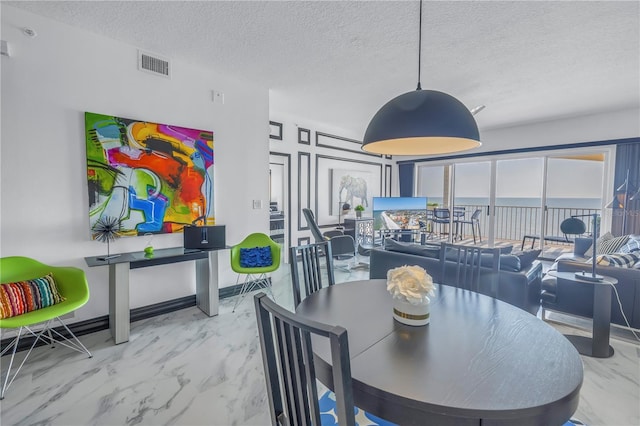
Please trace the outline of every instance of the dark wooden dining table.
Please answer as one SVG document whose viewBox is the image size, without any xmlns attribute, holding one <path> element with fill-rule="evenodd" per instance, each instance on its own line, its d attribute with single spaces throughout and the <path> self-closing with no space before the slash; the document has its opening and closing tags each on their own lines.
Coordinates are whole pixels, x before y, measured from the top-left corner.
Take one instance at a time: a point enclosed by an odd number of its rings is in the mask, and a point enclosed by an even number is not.
<svg viewBox="0 0 640 426">
<path fill-rule="evenodd" d="M 322 289 L 303 300 L 295 311 L 302 316 L 325 323 L 339 325 L 347 329 L 349 343 L 354 402 L 358 407 L 392 422 L 404 425 L 563 425 L 577 409 L 583 377 L 582 361 L 574 346 L 561 334 L 538 318 L 518 308 L 487 296 L 449 286 L 437 285 L 435 294 L 431 299 L 431 317 L 429 325 L 415 327 L 402 324 L 394 320 L 392 314 L 392 299 L 386 288 L 386 280 L 365 280 L 339 284 Z M 316 362 L 316 375 L 322 383 L 333 390 L 329 348 L 327 340 L 315 337 L 312 341 Z"/>
</svg>

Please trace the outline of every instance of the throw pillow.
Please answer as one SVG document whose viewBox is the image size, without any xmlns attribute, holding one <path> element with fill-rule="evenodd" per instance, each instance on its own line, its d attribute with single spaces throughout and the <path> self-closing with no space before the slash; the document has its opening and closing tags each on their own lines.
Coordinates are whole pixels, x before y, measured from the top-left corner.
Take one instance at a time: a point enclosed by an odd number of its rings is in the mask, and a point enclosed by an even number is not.
<svg viewBox="0 0 640 426">
<path fill-rule="evenodd" d="M 52 274 L 48 274 L 43 277 L 30 280 L 0 284 L 0 319 L 8 318 L 51 306 L 65 300 L 58 290 Z"/>
<path fill-rule="evenodd" d="M 521 263 L 520 259 L 516 256 L 512 254 L 500 254 L 500 262 L 499 269 L 503 271 L 518 272 L 522 269 Z M 485 261 L 480 264 L 483 266 L 492 266 L 490 265 L 485 265 Z M 489 260 L 491 257 L 489 255 Z"/>
<path fill-rule="evenodd" d="M 539 249 L 531 249 L 533 250 L 518 251 L 511 253 L 516 256 L 520 259 L 520 263 L 521 269 L 528 269 L 532 264 L 538 257 L 542 251 Z"/>
<path fill-rule="evenodd" d="M 615 237 L 609 232 L 608 232 L 603 235 L 602 235 L 597 239 L 596 244 L 599 247 L 606 241 L 613 239 Z M 593 252 L 593 243 L 590 248 L 585 251 L 584 256 L 589 258 L 593 257 L 594 253 Z"/>
<path fill-rule="evenodd" d="M 636 251 L 640 251 L 640 238 L 636 239 L 631 236 L 630 236 L 628 241 L 627 242 L 624 246 L 620 248 L 619 252 L 622 253 L 630 253 Z"/>
<path fill-rule="evenodd" d="M 437 259 L 439 258 L 440 250 L 439 246 L 431 245 L 421 245 L 397 241 L 390 238 L 386 238 L 384 242 L 385 250 L 415 255 Z"/>
<path fill-rule="evenodd" d="M 273 265 L 273 261 L 271 253 L 271 248 L 268 246 L 264 247 L 246 248 L 240 248 L 240 263 L 241 267 L 249 268 L 260 267 L 264 267 Z"/>
<path fill-rule="evenodd" d="M 618 237 L 614 237 L 609 231 L 606 234 L 597 239 L 596 244 L 596 255 L 605 254 L 616 253 L 626 244 L 629 239 L 629 235 L 625 235 Z M 594 255 L 592 246 L 583 254 L 587 257 L 591 257 Z"/>
<path fill-rule="evenodd" d="M 640 253 L 629 253 L 625 254 L 619 253 L 613 253 L 607 254 L 598 255 L 595 262 L 599 265 L 604 266 L 623 267 L 628 268 L 632 267 L 640 258 Z"/>
<path fill-rule="evenodd" d="M 603 242 L 602 244 L 597 246 L 596 251 L 597 251 L 596 255 L 618 253 L 623 246 L 627 243 L 629 239 L 629 235 L 623 235 L 625 236 L 616 237 L 609 240 Z"/>
</svg>

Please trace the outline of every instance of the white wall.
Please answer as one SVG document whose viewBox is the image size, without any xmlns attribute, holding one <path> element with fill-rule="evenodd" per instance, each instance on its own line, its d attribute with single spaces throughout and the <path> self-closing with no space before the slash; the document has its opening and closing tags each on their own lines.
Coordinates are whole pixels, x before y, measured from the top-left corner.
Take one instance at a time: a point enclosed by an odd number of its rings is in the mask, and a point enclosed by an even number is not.
<svg viewBox="0 0 640 426">
<path fill-rule="evenodd" d="M 226 224 L 228 245 L 237 243 L 250 232 L 268 232 L 268 146 L 269 94 L 267 88 L 172 59 L 172 80 L 136 71 L 136 48 L 2 4 L 2 39 L 8 41 L 13 56 L 2 58 L 2 96 L 0 248 L 0 256 L 24 255 L 55 265 L 74 265 L 87 271 L 91 294 L 90 302 L 77 312 L 73 322 L 108 314 L 108 272 L 106 267 L 87 268 L 83 257 L 106 253 L 106 245 L 90 240 L 84 129 L 84 112 L 88 111 L 214 131 L 215 172 L 214 195 L 217 224 Z M 131 306 L 138 307 L 195 293 L 193 261 L 165 266 L 139 269 L 131 273 Z M 120 238 L 112 246 L 112 252 L 138 251 L 144 248 L 147 237 Z M 155 248 L 182 246 L 182 234 L 155 235 L 152 242 Z M 222 266 L 221 286 L 235 284 L 235 275 L 229 270 L 228 251 L 219 258 Z M 211 99 L 211 89 L 225 92 L 225 105 L 214 104 Z M 21 27 L 33 27 L 39 34 L 33 40 L 21 33 Z M 262 200 L 262 210 L 252 210 L 253 199 Z"/>
<path fill-rule="evenodd" d="M 567 118 L 550 121 L 497 129 L 481 131 L 481 139 L 484 145 L 477 151 L 484 152 L 508 149 L 557 145 L 585 142 L 630 138 L 640 136 L 640 109 L 629 109 L 614 112 Z"/>
<path fill-rule="evenodd" d="M 276 105 L 271 104 L 270 120 L 283 124 L 283 140 L 269 140 L 270 151 L 291 154 L 291 212 L 288 219 L 291 223 L 291 245 L 298 245 L 298 238 L 308 237 L 313 243 L 313 238 L 309 230 L 298 231 L 298 152 L 310 153 L 310 175 L 311 197 L 311 209 L 315 211 L 316 183 L 315 179 L 316 171 L 315 155 L 319 154 L 347 159 L 371 162 L 378 162 L 383 165 L 382 175 L 384 183 L 384 165 L 392 165 L 392 194 L 397 196 L 398 192 L 397 166 L 395 161 L 401 157 L 396 157 L 391 160 L 357 153 L 315 146 L 315 133 L 320 132 L 351 139 L 361 140 L 362 135 L 356 135 L 352 131 L 316 121 L 310 118 L 296 116 L 278 111 Z M 309 129 L 311 133 L 310 138 L 310 145 L 298 144 L 298 128 Z M 335 167 L 344 168 L 344 162 L 337 162 Z M 347 217 L 356 217 L 352 211 Z"/>
</svg>

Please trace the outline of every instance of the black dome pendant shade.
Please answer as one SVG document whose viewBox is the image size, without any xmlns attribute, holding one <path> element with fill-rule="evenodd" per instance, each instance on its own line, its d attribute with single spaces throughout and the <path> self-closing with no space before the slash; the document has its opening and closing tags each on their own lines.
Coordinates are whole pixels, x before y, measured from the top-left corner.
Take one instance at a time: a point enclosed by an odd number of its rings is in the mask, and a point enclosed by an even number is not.
<svg viewBox="0 0 640 426">
<path fill-rule="evenodd" d="M 420 74 L 422 12 L 422 0 L 420 0 L 420 11 L 418 65 L 418 83 L 417 90 L 400 95 L 387 102 L 374 116 L 368 126 L 363 139 L 362 150 L 373 153 L 391 155 L 433 155 L 464 151 L 481 146 L 478 128 L 471 112 L 457 99 L 443 92 L 421 89 Z"/>
<path fill-rule="evenodd" d="M 428 90 L 416 90 L 398 96 L 387 103 L 375 114 L 365 133 L 362 149 L 368 152 L 391 155 L 432 155 L 463 151 L 480 146 L 478 129 L 472 114 L 462 103 L 455 98 L 443 92 Z"/>
</svg>

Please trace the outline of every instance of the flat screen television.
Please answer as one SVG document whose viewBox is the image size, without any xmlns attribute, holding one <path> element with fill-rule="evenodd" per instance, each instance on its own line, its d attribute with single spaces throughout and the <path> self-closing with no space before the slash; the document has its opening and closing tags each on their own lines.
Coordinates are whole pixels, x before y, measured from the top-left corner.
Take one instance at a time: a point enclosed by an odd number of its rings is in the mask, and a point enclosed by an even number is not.
<svg viewBox="0 0 640 426">
<path fill-rule="evenodd" d="M 424 226 L 427 222 L 427 197 L 373 197 L 373 208 L 374 230 L 417 230 Z"/>
</svg>

